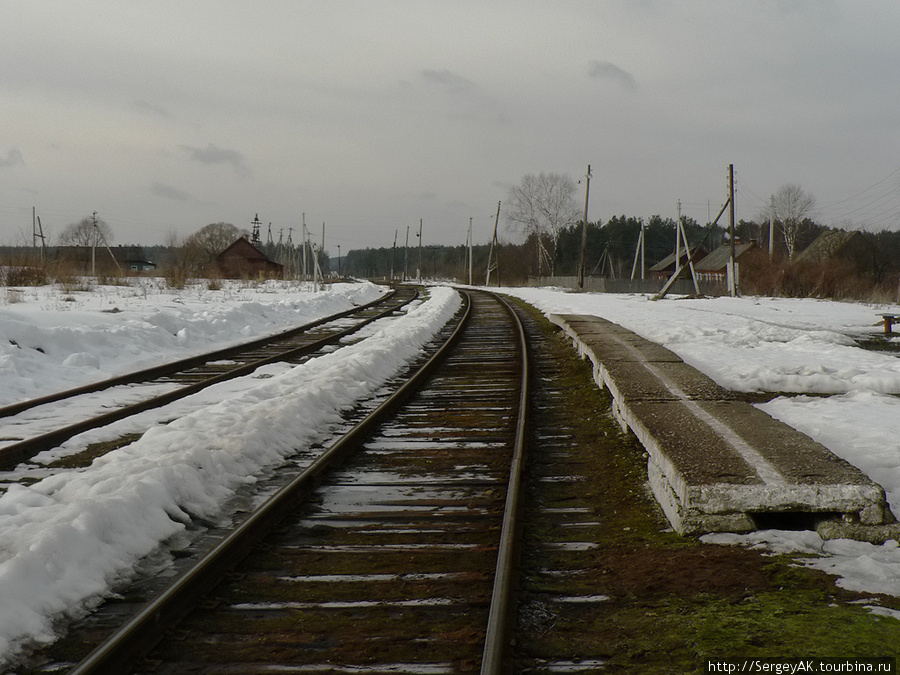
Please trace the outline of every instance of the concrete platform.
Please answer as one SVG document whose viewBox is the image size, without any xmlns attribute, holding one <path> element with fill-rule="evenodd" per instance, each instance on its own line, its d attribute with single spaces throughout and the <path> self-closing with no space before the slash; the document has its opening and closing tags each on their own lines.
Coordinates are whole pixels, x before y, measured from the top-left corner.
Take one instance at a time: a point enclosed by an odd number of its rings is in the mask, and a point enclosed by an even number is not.
<svg viewBox="0 0 900 675">
<path fill-rule="evenodd" d="M 855 538 L 874 540 L 896 537 L 900 530 L 887 505 L 883 489 L 856 468 L 810 438 L 754 407 L 687 364 L 671 351 L 601 318 L 582 315 L 552 315 L 549 319 L 568 335 L 581 355 L 592 360 L 595 382 L 612 392 L 614 413 L 624 428 L 634 433 L 647 451 L 649 484 L 673 528 L 680 533 L 736 532 L 813 522 L 823 532 L 859 533 Z"/>
</svg>

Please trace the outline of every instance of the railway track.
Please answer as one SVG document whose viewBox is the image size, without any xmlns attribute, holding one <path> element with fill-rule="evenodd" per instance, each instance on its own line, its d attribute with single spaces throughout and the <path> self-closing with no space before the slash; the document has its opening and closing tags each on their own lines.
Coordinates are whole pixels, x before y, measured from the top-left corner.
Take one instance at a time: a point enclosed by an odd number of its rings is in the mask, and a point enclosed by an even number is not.
<svg viewBox="0 0 900 675">
<path fill-rule="evenodd" d="M 372 322 L 396 312 L 419 296 L 417 287 L 401 286 L 384 297 L 360 307 L 349 310 L 273 335 L 228 348 L 222 349 L 0 408 L 0 470 L 8 470 L 44 451 L 58 446 L 76 435 L 171 403 L 232 379 L 251 374 L 262 366 L 282 362 L 297 364 L 313 353 L 346 339 Z"/>
<path fill-rule="evenodd" d="M 528 332 L 542 356 L 529 359 L 523 317 L 493 295 L 472 293 L 459 325 L 445 328 L 446 342 L 416 376 L 308 465 L 279 472 L 278 480 L 289 481 L 231 532 L 212 535 L 177 561 L 184 572 L 160 593 L 158 580 L 146 579 L 78 624 L 27 672 L 110 673 L 245 673 L 300 672 L 406 673 L 593 672 L 603 667 L 588 634 L 560 641 L 556 628 L 581 627 L 604 596 L 592 591 L 588 568 L 597 522 L 581 473 L 588 449 L 573 448 L 567 392 L 553 384 L 558 365 L 547 358 L 547 336 L 525 316 Z M 543 450 L 524 478 L 525 450 L 529 442 Z M 530 428 L 527 409 L 535 408 L 541 429 Z M 537 377 L 530 375 L 529 362 L 537 360 Z M 528 549 L 520 556 L 523 530 Z"/>
</svg>

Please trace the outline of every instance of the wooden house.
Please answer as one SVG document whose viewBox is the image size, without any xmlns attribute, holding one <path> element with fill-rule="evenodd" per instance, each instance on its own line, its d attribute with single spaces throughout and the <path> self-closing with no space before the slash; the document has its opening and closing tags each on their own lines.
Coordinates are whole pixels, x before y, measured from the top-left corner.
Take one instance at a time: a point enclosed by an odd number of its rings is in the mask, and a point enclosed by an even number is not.
<svg viewBox="0 0 900 675">
<path fill-rule="evenodd" d="M 727 277 L 726 268 L 731 256 L 731 246 L 729 242 L 711 252 L 700 261 L 695 263 L 695 270 L 700 280 L 707 281 L 725 281 Z M 758 261 L 765 259 L 769 254 L 754 241 L 744 243 L 736 241 L 734 250 L 735 260 L 739 267 L 743 266 L 747 267 Z"/>
<path fill-rule="evenodd" d="M 663 280 L 669 279 L 675 271 L 676 267 L 676 254 L 673 252 L 651 267 L 650 266 L 649 272 L 652 279 Z M 698 261 L 703 259 L 707 254 L 706 249 L 701 246 L 696 246 L 691 249 L 691 253 L 692 261 L 696 267 Z M 686 249 L 682 248 L 680 258 L 682 268 L 688 265 L 687 253 Z"/>
<path fill-rule="evenodd" d="M 870 242 L 858 231 L 830 230 L 822 233 L 805 249 L 797 255 L 793 263 L 797 265 L 811 265 L 834 261 L 839 261 L 850 264 L 860 273 L 872 270 L 875 252 Z"/>
<path fill-rule="evenodd" d="M 216 256 L 211 266 L 210 274 L 222 278 L 242 278 L 279 277 L 283 275 L 283 265 L 271 260 L 245 238 L 241 237 Z"/>
</svg>

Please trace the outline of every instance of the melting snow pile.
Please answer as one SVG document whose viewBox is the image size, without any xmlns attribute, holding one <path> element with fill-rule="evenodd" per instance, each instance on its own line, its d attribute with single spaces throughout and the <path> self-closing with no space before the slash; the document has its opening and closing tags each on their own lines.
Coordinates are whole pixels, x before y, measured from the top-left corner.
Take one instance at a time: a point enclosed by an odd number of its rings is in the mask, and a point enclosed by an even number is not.
<svg viewBox="0 0 900 675">
<path fill-rule="evenodd" d="M 107 594 L 111 585 L 132 574 L 137 563 L 163 541 L 180 533 L 190 518 L 214 518 L 235 490 L 320 437 L 341 420 L 340 412 L 372 394 L 420 353 L 422 348 L 458 309 L 461 299 L 451 288 L 434 288 L 429 297 L 398 318 L 384 319 L 369 327 L 370 338 L 292 367 L 285 367 L 267 379 L 242 378 L 243 385 L 219 403 L 195 409 L 167 425 L 154 426 L 137 441 L 99 458 L 89 468 L 58 474 L 28 486 L 10 484 L 0 497 L 0 658 L 12 656 L 24 639 L 51 639 L 54 616 L 77 613 Z M 241 299 L 240 291 L 228 301 L 168 303 L 156 310 L 143 306 L 113 314 L 119 325 L 108 318 L 89 308 L 73 309 L 71 322 L 54 312 L 43 315 L 40 307 L 21 308 L 16 305 L 1 309 L 4 329 L 10 325 L 19 345 L 6 350 L 3 370 L 18 377 L 18 391 L 40 391 L 98 372 L 97 361 L 114 371 L 146 359 L 140 344 L 153 354 L 169 356 L 296 325 L 377 297 L 384 289 L 362 284 L 335 288 L 324 294 L 303 293 L 289 288 L 272 289 L 269 303 L 257 298 Z M 15 356 L 34 348 L 49 363 L 71 362 L 65 377 L 29 382 Z M 134 346 L 136 354 L 112 359 L 103 351 L 111 344 Z M 76 366 L 63 352 L 87 354 Z M 98 332 L 108 332 L 109 339 L 100 347 Z"/>
</svg>

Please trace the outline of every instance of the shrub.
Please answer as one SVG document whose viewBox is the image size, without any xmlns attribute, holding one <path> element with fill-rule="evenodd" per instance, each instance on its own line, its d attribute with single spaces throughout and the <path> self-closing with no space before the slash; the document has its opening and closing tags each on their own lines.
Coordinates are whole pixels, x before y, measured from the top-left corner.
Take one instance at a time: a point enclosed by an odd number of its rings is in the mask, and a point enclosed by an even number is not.
<svg viewBox="0 0 900 675">
<path fill-rule="evenodd" d="M 46 272 L 42 267 L 24 266 L 15 266 L 7 268 L 5 275 L 5 282 L 7 286 L 36 286 L 49 284 L 49 280 Z"/>
</svg>

